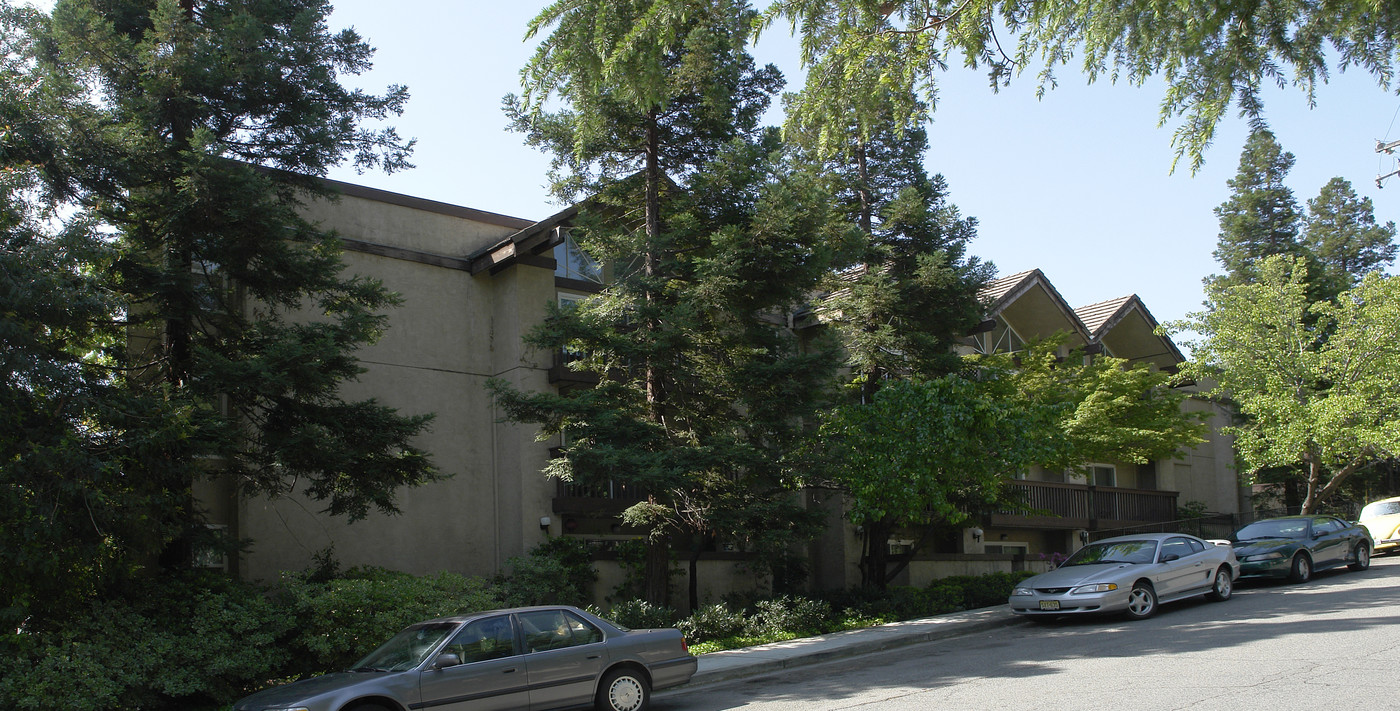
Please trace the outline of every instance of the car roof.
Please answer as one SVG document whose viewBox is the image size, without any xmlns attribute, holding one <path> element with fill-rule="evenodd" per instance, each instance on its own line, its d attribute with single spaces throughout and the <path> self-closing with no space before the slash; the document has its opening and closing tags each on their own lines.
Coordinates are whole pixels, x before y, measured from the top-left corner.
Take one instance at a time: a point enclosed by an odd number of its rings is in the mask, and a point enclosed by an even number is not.
<svg viewBox="0 0 1400 711">
<path fill-rule="evenodd" d="M 1092 542 L 1095 543 L 1105 543 L 1125 541 L 1160 541 L 1170 538 L 1176 537 L 1197 538 L 1196 536 L 1190 534 L 1180 533 L 1142 533 L 1112 537 Z"/>
<path fill-rule="evenodd" d="M 458 615 L 442 617 L 419 621 L 412 624 L 445 623 L 462 623 L 476 618 L 505 614 L 539 611 L 565 610 L 577 613 L 584 612 L 576 607 L 565 605 L 545 605 L 543 606 L 531 606 L 488 610 Z"/>
</svg>

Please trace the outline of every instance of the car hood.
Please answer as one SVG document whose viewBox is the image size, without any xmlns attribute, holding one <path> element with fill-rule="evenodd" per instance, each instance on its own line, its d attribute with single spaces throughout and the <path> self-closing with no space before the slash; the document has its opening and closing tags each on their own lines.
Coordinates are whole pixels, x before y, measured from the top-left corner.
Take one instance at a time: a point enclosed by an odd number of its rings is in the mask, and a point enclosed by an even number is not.
<svg viewBox="0 0 1400 711">
<path fill-rule="evenodd" d="M 386 672 L 340 672 L 310 678 L 260 691 L 243 699 L 235 705 L 235 709 L 250 709 L 291 705 L 330 692 L 342 690 L 362 684 L 368 684 L 385 676 Z"/>
<path fill-rule="evenodd" d="M 1388 515 L 1359 521 L 1359 523 L 1365 527 L 1374 538 L 1389 538 L 1400 524 L 1400 515 Z"/>
<path fill-rule="evenodd" d="M 1245 541 L 1237 541 L 1232 544 L 1237 558 L 1268 553 L 1276 551 L 1290 552 L 1303 544 L 1300 540 L 1289 538 L 1279 538 L 1275 539 L 1256 539 Z"/>
<path fill-rule="evenodd" d="M 1123 563 L 1110 563 L 1070 566 L 1064 567 L 1026 579 L 1020 586 L 1038 588 L 1049 588 L 1072 587 L 1086 583 L 1113 580 L 1121 569 L 1139 567 L 1133 564 Z"/>
</svg>

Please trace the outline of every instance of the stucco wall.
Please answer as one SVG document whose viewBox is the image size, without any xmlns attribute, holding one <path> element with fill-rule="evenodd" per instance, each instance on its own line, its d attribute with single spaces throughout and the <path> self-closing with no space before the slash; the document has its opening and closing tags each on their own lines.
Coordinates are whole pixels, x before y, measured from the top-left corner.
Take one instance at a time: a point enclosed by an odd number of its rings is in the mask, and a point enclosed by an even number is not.
<svg viewBox="0 0 1400 711">
<path fill-rule="evenodd" d="M 239 502 L 238 535 L 254 538 L 252 552 L 239 563 L 241 576 L 269 580 L 282 571 L 306 568 L 315 553 L 331 546 L 344 564 L 377 565 L 420 574 L 446 570 L 479 575 L 494 574 L 510 556 L 520 555 L 544 539 L 538 520 L 548 513 L 553 487 L 539 473 L 548 451 L 534 440 L 533 428 L 502 424 L 484 383 L 495 376 L 530 389 L 546 389 L 545 359 L 524 349 L 521 324 L 537 323 L 553 293 L 553 271 L 537 266 L 516 266 L 494 276 L 347 249 L 347 274 L 371 275 L 402 296 L 403 304 L 390 312 L 390 325 L 382 340 L 357 353 L 366 373 L 342 388 L 347 400 L 373 398 L 406 414 L 434 413 L 436 417 L 416 443 L 450 479 L 398 493 L 402 516 L 373 515 L 352 525 L 319 513 L 319 504 L 302 499 L 252 499 Z M 306 214 L 350 240 L 459 258 L 511 235 L 517 228 L 348 195 L 335 203 L 312 203 Z"/>
</svg>

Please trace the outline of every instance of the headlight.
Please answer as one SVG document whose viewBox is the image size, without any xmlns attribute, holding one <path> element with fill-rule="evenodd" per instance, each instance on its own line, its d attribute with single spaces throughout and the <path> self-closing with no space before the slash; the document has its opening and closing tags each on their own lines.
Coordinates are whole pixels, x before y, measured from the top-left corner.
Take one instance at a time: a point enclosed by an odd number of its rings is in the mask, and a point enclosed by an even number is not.
<svg viewBox="0 0 1400 711">
<path fill-rule="evenodd" d="M 1011 596 L 1030 596 L 1034 594 L 1032 589 L 1027 587 L 1015 587 L 1011 593 Z"/>
<path fill-rule="evenodd" d="M 1281 552 L 1276 551 L 1268 553 L 1248 556 L 1243 558 L 1241 562 L 1253 562 L 1282 559 L 1286 556 Z"/>
<path fill-rule="evenodd" d="M 1085 585 L 1074 588 L 1069 592 L 1072 594 L 1078 594 L 1101 593 L 1113 591 L 1118 589 L 1117 584 L 1107 583 Z"/>
</svg>

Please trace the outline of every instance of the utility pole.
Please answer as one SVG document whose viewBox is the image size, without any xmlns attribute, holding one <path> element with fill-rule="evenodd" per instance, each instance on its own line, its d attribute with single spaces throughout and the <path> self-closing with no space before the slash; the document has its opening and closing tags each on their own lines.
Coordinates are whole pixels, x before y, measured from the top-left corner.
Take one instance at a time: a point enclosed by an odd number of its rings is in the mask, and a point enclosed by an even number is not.
<svg viewBox="0 0 1400 711">
<path fill-rule="evenodd" d="M 1400 146 L 1400 140 L 1385 143 L 1378 140 L 1376 144 L 1376 152 L 1381 153 L 1383 152 L 1389 155 L 1393 155 L 1396 148 Z M 1383 188 L 1383 181 L 1387 178 L 1400 175 L 1400 166 L 1385 175 L 1378 175 L 1375 182 L 1378 188 Z"/>
</svg>

